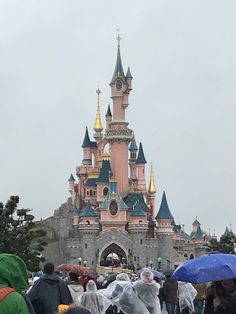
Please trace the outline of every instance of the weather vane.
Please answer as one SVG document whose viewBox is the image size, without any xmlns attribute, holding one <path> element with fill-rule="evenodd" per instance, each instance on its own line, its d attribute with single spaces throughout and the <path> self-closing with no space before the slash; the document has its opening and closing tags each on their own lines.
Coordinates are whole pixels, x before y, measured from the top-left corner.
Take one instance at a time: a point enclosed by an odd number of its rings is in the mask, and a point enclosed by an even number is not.
<svg viewBox="0 0 236 314">
<path fill-rule="evenodd" d="M 100 91 L 99 86 L 96 91 L 96 92 L 98 96 L 98 104 L 99 102 L 99 96 L 101 92 L 101 89 Z"/>
<path fill-rule="evenodd" d="M 120 32 L 120 28 L 117 28 L 116 30 L 118 34 L 117 38 L 118 44 L 118 46 L 120 46 L 120 42 L 122 38 L 121 39 Z"/>
</svg>

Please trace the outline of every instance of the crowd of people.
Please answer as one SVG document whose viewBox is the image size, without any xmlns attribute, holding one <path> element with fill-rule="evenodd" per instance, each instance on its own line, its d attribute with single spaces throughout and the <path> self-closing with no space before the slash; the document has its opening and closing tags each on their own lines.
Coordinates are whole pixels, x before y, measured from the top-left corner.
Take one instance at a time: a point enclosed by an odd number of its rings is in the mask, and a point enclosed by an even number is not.
<svg viewBox="0 0 236 314">
<path fill-rule="evenodd" d="M 4 253 L 0 255 L 0 314 L 54 314 L 59 313 L 70 314 L 161 314 L 163 309 L 169 314 L 185 313 L 208 314 L 236 314 L 236 279 L 231 279 L 214 282 L 207 284 L 203 283 L 195 284 L 171 280 L 170 274 L 166 274 L 166 279 L 155 277 L 151 268 L 142 268 L 139 278 L 136 274 L 130 275 L 126 273 L 115 274 L 111 274 L 107 277 L 100 275 L 93 277 L 84 276 L 80 277 L 77 273 L 70 272 L 67 280 L 62 279 L 56 274 L 52 263 L 45 263 L 43 270 L 43 274 L 29 288 L 28 273 L 25 264 L 20 258 L 14 255 Z"/>
</svg>

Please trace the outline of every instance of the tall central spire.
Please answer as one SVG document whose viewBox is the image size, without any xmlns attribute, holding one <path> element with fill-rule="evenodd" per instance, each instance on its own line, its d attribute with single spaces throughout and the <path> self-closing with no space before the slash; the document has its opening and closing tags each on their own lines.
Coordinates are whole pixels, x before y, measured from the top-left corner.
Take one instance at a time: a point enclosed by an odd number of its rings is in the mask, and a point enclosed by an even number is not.
<svg viewBox="0 0 236 314">
<path fill-rule="evenodd" d="M 120 44 L 121 38 L 119 33 L 118 31 L 117 42 L 118 40 L 117 51 L 117 55 L 116 64 L 114 72 L 110 85 L 114 84 L 117 78 L 125 79 L 125 77 L 122 64 L 120 52 Z"/>
<path fill-rule="evenodd" d="M 94 126 L 94 131 L 96 132 L 100 132 L 104 129 L 103 128 L 101 120 L 100 107 L 99 100 L 99 96 L 101 92 L 99 88 L 96 90 L 97 96 L 97 107 L 96 118 Z"/>
</svg>

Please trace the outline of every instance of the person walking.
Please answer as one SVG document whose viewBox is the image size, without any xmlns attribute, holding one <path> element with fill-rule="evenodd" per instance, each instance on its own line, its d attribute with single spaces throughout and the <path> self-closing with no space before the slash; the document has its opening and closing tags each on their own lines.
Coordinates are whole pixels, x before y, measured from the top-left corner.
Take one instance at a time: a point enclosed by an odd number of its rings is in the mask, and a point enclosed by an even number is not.
<svg viewBox="0 0 236 314">
<path fill-rule="evenodd" d="M 83 287 L 80 283 L 79 281 L 79 277 L 77 273 L 70 272 L 69 275 L 69 280 L 68 287 L 72 298 L 74 303 L 78 303 L 78 299 L 80 295 L 84 292 L 84 288 Z"/>
<path fill-rule="evenodd" d="M 175 311 L 177 299 L 177 295 L 178 285 L 177 281 L 176 281 L 170 279 L 171 275 L 166 275 L 167 279 L 165 281 L 163 285 L 163 298 L 166 305 L 166 310 L 168 314 L 175 314 Z"/>
<path fill-rule="evenodd" d="M 160 314 L 161 312 L 160 304 L 158 296 L 160 286 L 153 278 L 153 274 L 151 270 L 147 268 L 144 268 L 143 272 L 141 274 L 141 280 L 138 281 L 133 284 L 135 290 L 138 296 L 146 306 L 146 307 L 150 313 L 151 314 Z"/>
<path fill-rule="evenodd" d="M 195 314 L 202 314 L 203 312 L 204 301 L 206 297 L 206 283 L 194 283 L 193 286 L 196 289 L 197 293 L 197 294 L 194 300 Z"/>
<path fill-rule="evenodd" d="M 2 253 L 0 256 L 0 314 L 29 314 L 30 312 L 28 309 L 26 301 L 23 295 L 23 291 L 27 289 L 29 285 L 26 266 L 22 259 L 17 256 L 12 254 Z"/>
<path fill-rule="evenodd" d="M 236 279 L 227 279 L 229 280 L 224 280 L 216 282 L 213 282 L 209 288 L 207 289 L 206 296 L 206 302 L 205 307 L 204 314 L 235 314 L 236 312 Z"/>
<path fill-rule="evenodd" d="M 43 276 L 37 280 L 29 292 L 28 296 L 31 301 L 34 308 L 36 314 L 56 314 L 57 310 L 59 304 L 71 304 L 73 301 L 70 293 L 68 288 L 63 280 L 58 277 L 54 272 L 54 265 L 51 263 L 45 263 L 43 271 Z"/>
</svg>

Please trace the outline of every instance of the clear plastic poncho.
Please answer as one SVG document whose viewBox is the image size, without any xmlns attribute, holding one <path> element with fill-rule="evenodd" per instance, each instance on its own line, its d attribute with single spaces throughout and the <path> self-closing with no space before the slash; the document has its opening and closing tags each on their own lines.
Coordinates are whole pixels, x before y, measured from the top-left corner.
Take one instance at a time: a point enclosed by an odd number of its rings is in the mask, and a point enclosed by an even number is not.
<svg viewBox="0 0 236 314">
<path fill-rule="evenodd" d="M 194 311 L 194 305 L 193 301 L 197 294 L 197 292 L 195 288 L 193 287 L 191 283 L 181 282 L 179 280 L 178 285 L 178 291 L 177 293 L 179 301 L 180 311 L 181 311 L 186 308 L 189 308 L 193 313 Z"/>
<path fill-rule="evenodd" d="M 123 291 L 123 287 L 128 284 L 132 284 L 131 283 L 129 276 L 125 273 L 121 273 L 116 276 L 116 280 L 109 284 L 109 285 L 106 289 L 102 289 L 98 291 L 103 294 L 108 298 L 111 300 L 112 304 L 116 305 L 119 311 L 121 310 L 120 306 L 120 302 L 119 300 L 120 296 Z"/>
<path fill-rule="evenodd" d="M 157 282 L 153 280 L 153 274 L 150 269 L 146 268 L 145 268 L 141 274 L 141 280 L 138 281 L 134 283 L 134 288 L 138 296 L 146 306 L 150 314 L 159 314 L 161 313 L 160 302 L 158 297 L 160 286 Z"/>
<path fill-rule="evenodd" d="M 127 284 L 122 287 L 120 285 L 121 290 L 119 296 L 119 301 L 120 309 L 126 314 L 149 314 L 149 312 L 146 307 L 145 305 L 136 294 L 131 284 Z"/>
<path fill-rule="evenodd" d="M 97 289 L 95 282 L 93 280 L 89 280 L 86 286 L 86 292 L 85 292 L 80 296 L 78 301 L 88 310 L 93 314 L 105 314 L 105 313 L 107 309 L 111 304 L 111 302 L 103 295 L 98 292 Z"/>
</svg>

